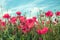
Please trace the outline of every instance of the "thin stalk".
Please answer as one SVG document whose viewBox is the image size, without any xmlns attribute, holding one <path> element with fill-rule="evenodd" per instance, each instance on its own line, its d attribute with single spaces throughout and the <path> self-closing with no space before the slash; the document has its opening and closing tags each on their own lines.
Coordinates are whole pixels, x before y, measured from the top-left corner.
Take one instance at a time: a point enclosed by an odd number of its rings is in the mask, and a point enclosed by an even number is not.
<svg viewBox="0 0 60 40">
<path fill-rule="evenodd" d="M 51 18 L 49 16 L 50 25 L 50 29 L 51 27 Z"/>
</svg>

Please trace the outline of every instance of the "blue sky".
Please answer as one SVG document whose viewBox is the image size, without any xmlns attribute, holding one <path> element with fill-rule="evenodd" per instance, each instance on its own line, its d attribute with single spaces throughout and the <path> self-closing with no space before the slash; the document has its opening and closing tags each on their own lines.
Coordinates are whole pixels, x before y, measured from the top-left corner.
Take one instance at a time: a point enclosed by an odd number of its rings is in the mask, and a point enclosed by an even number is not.
<svg viewBox="0 0 60 40">
<path fill-rule="evenodd" d="M 13 7 L 23 6 L 27 5 L 26 8 L 31 7 L 29 8 L 34 7 L 48 7 L 44 10 L 52 10 L 57 9 L 55 10 L 60 10 L 60 6 L 59 3 L 60 5 L 60 0 L 24 0 L 26 1 L 22 0 L 6 0 L 6 5 L 4 6 L 6 9 L 15 8 Z"/>
<path fill-rule="evenodd" d="M 0 5 L 2 6 L 3 14 L 6 12 L 7 12 L 7 9 L 10 14 L 17 12 L 15 11 L 24 11 L 22 12 L 28 11 L 27 13 L 28 13 L 27 15 L 30 16 L 28 15 L 29 13 L 28 12 L 31 10 L 32 12 L 31 16 L 32 15 L 34 15 L 35 11 L 38 11 L 40 9 L 44 11 L 52 10 L 53 12 L 58 11 L 60 11 L 60 7 L 59 3 L 60 5 L 60 0 L 0 0 Z M 36 15 L 36 14 L 35 13 L 35 15 Z"/>
</svg>

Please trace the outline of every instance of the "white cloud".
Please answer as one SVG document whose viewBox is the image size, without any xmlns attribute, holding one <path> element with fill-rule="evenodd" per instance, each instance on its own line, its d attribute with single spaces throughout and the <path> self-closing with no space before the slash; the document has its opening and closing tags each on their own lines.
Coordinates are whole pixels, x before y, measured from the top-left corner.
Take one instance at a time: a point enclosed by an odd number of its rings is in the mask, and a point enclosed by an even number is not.
<svg viewBox="0 0 60 40">
<path fill-rule="evenodd" d="M 5 6 L 6 5 L 6 1 L 8 0 L 0 0 L 0 6 Z"/>
<path fill-rule="evenodd" d="M 21 5 L 10 9 L 8 10 L 16 10 L 14 9 L 18 10 L 23 9 L 30 8 L 35 6 L 37 2 L 41 2 L 45 0 L 36 0 L 32 2 L 25 5 Z"/>
<path fill-rule="evenodd" d="M 15 13 L 16 11 L 23 10 L 25 11 L 25 10 L 32 10 L 33 12 L 32 14 L 34 14 L 34 11 L 38 11 L 38 9 L 41 9 L 41 10 L 47 7 L 41 7 L 41 8 L 37 8 L 37 7 L 35 7 L 37 2 L 39 2 L 39 1 L 41 2 L 45 0 L 36 0 L 32 2 L 25 5 L 18 6 L 13 8 L 14 8 L 8 9 L 8 12 L 9 14 Z M 6 2 L 7 0 L 3 0 L 1 4 L 3 5 L 3 4 L 6 5 Z M 3 14 L 1 14 L 1 17 L 4 14 L 7 13 L 7 10 L 3 11 Z M 8 0 L 9 1 L 9 0 Z M 5 4 L 4 3 L 5 3 Z"/>
</svg>

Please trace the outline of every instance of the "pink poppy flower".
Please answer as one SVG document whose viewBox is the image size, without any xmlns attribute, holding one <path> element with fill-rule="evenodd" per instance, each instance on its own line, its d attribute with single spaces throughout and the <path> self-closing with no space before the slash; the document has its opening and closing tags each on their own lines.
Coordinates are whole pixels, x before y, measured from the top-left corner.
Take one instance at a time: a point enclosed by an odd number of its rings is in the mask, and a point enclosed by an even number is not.
<svg viewBox="0 0 60 40">
<path fill-rule="evenodd" d="M 16 12 L 17 15 L 21 15 L 21 12 L 19 11 Z"/>
<path fill-rule="evenodd" d="M 1 24 L 1 26 L 5 26 L 6 24 L 6 23 L 2 21 Z"/>
<path fill-rule="evenodd" d="M 21 22 L 25 22 L 26 21 L 26 17 L 22 16 L 21 15 L 19 19 L 20 21 Z"/>
<path fill-rule="evenodd" d="M 52 17 L 53 16 L 53 12 L 51 11 L 49 11 L 44 14 L 48 17 Z"/>
<path fill-rule="evenodd" d="M 37 32 L 39 34 L 46 34 L 48 32 L 48 28 L 46 27 L 45 26 L 42 30 L 38 29 Z"/>
<path fill-rule="evenodd" d="M 28 19 L 27 18 L 26 23 L 30 29 L 33 27 L 34 27 L 34 23 L 35 23 L 33 19 Z"/>
<path fill-rule="evenodd" d="M 6 19 L 10 18 L 10 16 L 7 12 L 7 14 L 5 14 L 4 13 L 3 18 L 8 18 Z"/>
<path fill-rule="evenodd" d="M 58 10 L 56 13 L 56 16 L 60 16 L 60 12 Z"/>
<path fill-rule="evenodd" d="M 10 20 L 11 23 L 15 24 L 17 19 L 15 18 L 17 17 L 12 17 Z"/>
</svg>

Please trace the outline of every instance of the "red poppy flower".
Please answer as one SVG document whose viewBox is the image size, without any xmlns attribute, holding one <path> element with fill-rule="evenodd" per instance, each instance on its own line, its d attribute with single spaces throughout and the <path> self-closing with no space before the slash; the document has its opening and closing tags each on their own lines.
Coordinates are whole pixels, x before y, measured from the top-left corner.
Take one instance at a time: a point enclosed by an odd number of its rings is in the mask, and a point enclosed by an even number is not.
<svg viewBox="0 0 60 40">
<path fill-rule="evenodd" d="M 19 11 L 16 12 L 17 15 L 21 15 L 21 12 Z"/>
<path fill-rule="evenodd" d="M 39 34 L 46 34 L 48 32 L 48 28 L 46 27 L 45 26 L 42 30 L 38 29 L 37 32 Z"/>
<path fill-rule="evenodd" d="M 53 16 L 53 12 L 51 11 L 49 11 L 44 14 L 48 17 L 52 17 Z"/>
<path fill-rule="evenodd" d="M 33 19 L 36 23 L 36 17 L 33 17 Z"/>
<path fill-rule="evenodd" d="M 60 16 L 60 12 L 58 10 L 56 13 L 56 16 Z"/>
<path fill-rule="evenodd" d="M 6 24 L 6 23 L 2 21 L 1 24 L 1 26 L 5 26 Z"/>
<path fill-rule="evenodd" d="M 32 19 L 28 19 L 27 18 L 26 23 L 30 29 L 33 27 L 34 27 L 34 20 Z"/>
<path fill-rule="evenodd" d="M 46 34 L 48 32 L 48 28 L 46 27 L 45 26 L 42 30 L 42 34 Z"/>
<path fill-rule="evenodd" d="M 6 19 L 10 18 L 10 15 L 9 14 L 4 14 L 3 18 L 8 18 Z"/>
<path fill-rule="evenodd" d="M 24 25 L 20 28 L 22 28 L 22 32 L 24 33 L 28 33 L 30 30 L 27 25 Z"/>
<path fill-rule="evenodd" d="M 21 23 L 22 21 L 23 23 L 26 21 L 26 17 L 22 16 L 21 15 L 19 19 Z"/>
<path fill-rule="evenodd" d="M 15 18 L 17 17 L 12 17 L 10 20 L 11 23 L 15 24 L 17 19 Z"/>
</svg>

